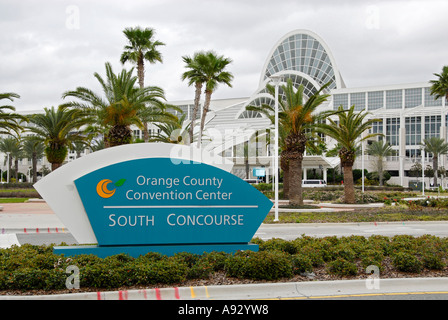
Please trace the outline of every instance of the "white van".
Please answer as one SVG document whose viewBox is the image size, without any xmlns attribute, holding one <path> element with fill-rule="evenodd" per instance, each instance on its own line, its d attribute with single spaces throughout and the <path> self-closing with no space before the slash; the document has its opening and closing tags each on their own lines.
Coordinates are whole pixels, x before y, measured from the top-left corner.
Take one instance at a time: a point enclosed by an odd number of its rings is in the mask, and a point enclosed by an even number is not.
<svg viewBox="0 0 448 320">
<path fill-rule="evenodd" d="M 327 184 L 325 180 L 302 180 L 302 187 L 305 188 L 309 188 L 326 187 L 327 185 Z"/>
</svg>

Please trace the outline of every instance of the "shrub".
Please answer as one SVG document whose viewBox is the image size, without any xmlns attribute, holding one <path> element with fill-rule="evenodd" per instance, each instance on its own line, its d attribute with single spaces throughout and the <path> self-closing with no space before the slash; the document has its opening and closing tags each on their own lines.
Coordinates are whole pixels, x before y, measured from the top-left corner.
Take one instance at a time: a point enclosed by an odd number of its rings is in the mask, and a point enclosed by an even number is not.
<svg viewBox="0 0 448 320">
<path fill-rule="evenodd" d="M 313 265 L 312 261 L 307 255 L 303 254 L 297 254 L 292 256 L 291 257 L 291 261 L 294 275 L 295 274 L 301 274 L 307 272 L 311 272 L 313 269 Z"/>
<path fill-rule="evenodd" d="M 394 267 L 398 269 L 397 270 L 405 272 L 418 273 L 422 271 L 423 267 L 423 263 L 414 255 L 407 252 L 399 252 L 394 254 L 393 255 L 392 260 Z"/>
<path fill-rule="evenodd" d="M 342 276 L 350 276 L 357 275 L 358 271 L 358 269 L 355 263 L 346 260 L 342 258 L 337 258 L 336 260 L 332 261 L 327 264 L 327 269 L 329 273 Z"/>
<path fill-rule="evenodd" d="M 276 250 L 285 252 L 290 254 L 294 254 L 297 253 L 297 249 L 293 242 L 282 239 L 275 238 L 265 241 L 264 243 L 260 244 L 260 251 L 272 251 Z"/>
<path fill-rule="evenodd" d="M 265 251 L 255 252 L 245 252 L 237 252 L 235 255 L 225 260 L 225 269 L 230 277 L 245 278 L 257 280 L 274 280 L 282 278 L 287 278 L 293 275 L 291 262 L 287 254 L 278 251 L 270 252 Z"/>
<path fill-rule="evenodd" d="M 381 250 L 379 249 L 367 249 L 367 250 L 361 253 L 360 256 L 361 261 L 361 265 L 363 268 L 367 268 L 369 266 L 374 265 L 378 267 L 379 267 L 381 271 L 383 269 L 382 262 L 384 258 L 384 256 Z"/>
<path fill-rule="evenodd" d="M 333 248 L 332 253 L 332 260 L 336 259 L 341 258 L 347 261 L 349 261 L 353 262 L 356 258 L 356 254 L 354 250 L 352 250 L 349 244 L 340 244 Z"/>
<path fill-rule="evenodd" d="M 433 270 L 440 270 L 444 269 L 445 265 L 445 264 L 442 258 L 441 254 L 439 254 L 431 252 L 426 252 L 422 257 L 423 266 L 426 268 Z"/>
</svg>

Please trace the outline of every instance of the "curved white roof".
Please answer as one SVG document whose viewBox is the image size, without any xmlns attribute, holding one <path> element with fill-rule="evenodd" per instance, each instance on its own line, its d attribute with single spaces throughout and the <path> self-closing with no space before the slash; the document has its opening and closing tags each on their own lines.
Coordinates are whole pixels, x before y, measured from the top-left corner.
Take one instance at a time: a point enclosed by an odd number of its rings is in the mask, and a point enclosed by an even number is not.
<svg viewBox="0 0 448 320">
<path fill-rule="evenodd" d="M 344 88 L 345 86 L 338 69 L 334 58 L 327 44 L 316 34 L 308 30 L 301 30 L 299 29 L 291 32 L 282 37 L 274 46 L 269 54 L 261 73 L 260 82 L 260 88 L 264 86 L 268 78 L 274 75 L 288 73 L 301 74 L 308 79 L 311 78 L 321 86 L 331 81 L 332 83 L 329 87 L 330 90 Z"/>
</svg>

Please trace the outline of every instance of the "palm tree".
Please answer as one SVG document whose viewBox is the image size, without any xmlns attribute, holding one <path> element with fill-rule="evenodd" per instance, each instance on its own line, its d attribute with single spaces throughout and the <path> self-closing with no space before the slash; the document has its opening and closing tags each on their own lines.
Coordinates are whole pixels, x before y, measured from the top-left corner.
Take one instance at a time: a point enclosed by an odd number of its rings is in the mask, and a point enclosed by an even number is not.
<svg viewBox="0 0 448 320">
<path fill-rule="evenodd" d="M 316 109 L 331 95 L 321 94 L 331 83 L 326 84 L 305 102 L 305 97 L 303 94 L 304 88 L 301 84 L 296 92 L 292 80 L 288 79 L 286 85 L 282 85 L 281 88 L 285 98 L 279 95 L 279 144 L 281 147 L 281 158 L 280 163 L 281 167 L 284 172 L 284 190 L 288 195 L 292 205 L 303 205 L 302 186 L 302 162 L 305 149 L 309 144 L 314 133 L 314 125 L 321 116 L 315 113 Z M 263 113 L 274 123 L 274 116 L 275 112 L 272 106 L 264 104 L 260 107 L 246 107 L 246 109 Z M 267 83 L 266 88 L 268 93 L 275 98 L 275 87 Z"/>
<path fill-rule="evenodd" d="M 188 79 L 188 85 L 191 86 L 194 84 L 195 88 L 194 106 L 191 118 L 192 118 L 190 128 L 189 130 L 190 142 L 193 142 L 194 129 L 198 111 L 199 109 L 200 99 L 203 85 L 206 81 L 206 76 L 204 72 L 204 68 L 207 62 L 207 54 L 203 51 L 194 53 L 193 57 L 187 56 L 183 56 L 182 58 L 185 64 L 185 68 L 189 69 L 181 75 L 182 80 Z"/>
<path fill-rule="evenodd" d="M 186 119 L 186 114 L 184 114 L 179 118 L 177 118 L 177 121 L 171 121 L 163 123 L 157 125 L 160 129 L 162 131 L 150 139 L 151 142 L 161 142 L 175 144 L 189 144 L 190 140 L 189 139 L 189 127 L 190 125 Z"/>
<path fill-rule="evenodd" d="M 345 110 L 342 106 L 339 107 L 337 112 L 331 112 L 339 117 L 337 122 L 329 117 L 326 117 L 330 124 L 322 123 L 317 125 L 316 130 L 334 139 L 341 144 L 341 148 L 339 151 L 339 155 L 343 169 L 344 179 L 344 185 L 345 203 L 351 204 L 355 203 L 355 197 L 353 175 L 352 168 L 356 158 L 356 147 L 357 143 L 379 135 L 378 133 L 367 135 L 358 140 L 366 130 L 371 128 L 372 123 L 380 121 L 382 119 L 373 119 L 365 120 L 369 113 L 363 111 L 355 113 L 355 106 L 353 105 L 349 110 Z"/>
<path fill-rule="evenodd" d="M 436 99 L 438 99 L 442 97 L 445 97 L 448 102 L 448 66 L 444 66 L 441 74 L 433 74 L 439 78 L 436 80 L 431 80 L 430 82 L 432 85 L 430 89 L 431 91 L 431 95 L 434 95 Z"/>
<path fill-rule="evenodd" d="M 430 153 L 433 155 L 433 160 L 434 180 L 434 186 L 437 186 L 438 168 L 438 160 L 440 155 L 448 153 L 448 144 L 444 139 L 437 137 L 432 137 L 428 139 L 424 139 L 422 145 L 425 151 L 425 152 Z"/>
<path fill-rule="evenodd" d="M 19 122 L 28 120 L 27 118 L 21 115 L 15 113 L 5 112 L 9 110 L 11 111 L 15 111 L 15 107 L 8 105 L 0 105 L 0 134 L 6 134 L 10 135 L 12 130 L 18 136 L 23 129 Z M 0 100 L 6 99 L 12 102 L 14 101 L 14 98 L 20 98 L 19 94 L 13 93 L 0 93 Z"/>
<path fill-rule="evenodd" d="M 134 28 L 126 28 L 123 32 L 128 40 L 129 44 L 124 47 L 124 52 L 122 53 L 120 61 L 123 64 L 129 61 L 137 65 L 137 74 L 140 88 L 144 88 L 144 66 L 145 60 L 151 64 L 155 64 L 157 62 L 163 63 L 162 54 L 158 51 L 157 47 L 166 45 L 164 43 L 154 39 L 155 31 L 151 28 L 147 28 L 143 29 L 139 27 Z M 148 127 L 148 121 L 143 121 L 143 127 L 144 141 L 148 142 L 149 138 Z"/>
<path fill-rule="evenodd" d="M 205 76 L 205 99 L 203 108 L 200 128 L 198 140 L 198 147 L 201 147 L 202 138 L 203 130 L 204 130 L 206 117 L 210 106 L 212 93 L 215 92 L 219 84 L 223 83 L 232 88 L 231 82 L 233 79 L 232 73 L 225 71 L 226 67 L 233 61 L 229 58 L 225 58 L 224 56 L 218 56 L 214 51 L 209 51 L 205 54 L 207 58 L 203 67 L 203 71 Z"/>
<path fill-rule="evenodd" d="M 383 162 L 384 158 L 392 155 L 393 154 L 393 150 L 389 143 L 386 143 L 382 140 L 378 141 L 375 141 L 367 147 L 367 154 L 377 157 L 377 171 L 379 179 L 379 182 L 380 186 L 383 186 Z"/>
<path fill-rule="evenodd" d="M 9 137 L 0 140 L 0 151 L 4 153 L 9 155 L 9 160 L 7 165 L 9 174 L 10 176 L 12 173 L 12 165 L 13 159 L 17 159 L 17 162 L 15 162 L 15 174 L 16 180 L 17 182 L 18 172 L 18 160 L 21 155 L 21 148 L 19 142 L 19 140 L 15 137 Z M 7 158 L 5 158 L 5 163 L 7 160 Z"/>
<path fill-rule="evenodd" d="M 33 183 L 37 182 L 37 163 L 38 159 L 42 158 L 44 154 L 45 147 L 41 140 L 37 137 L 33 135 L 32 136 L 28 136 L 23 139 L 22 147 L 24 156 L 28 158 L 28 159 L 32 159 L 32 169 L 33 175 L 32 179 Z"/>
<path fill-rule="evenodd" d="M 145 60 L 154 65 L 157 62 L 163 63 L 162 54 L 157 49 L 157 47 L 166 45 L 164 43 L 153 39 L 155 32 L 153 28 L 147 28 L 143 29 L 139 27 L 134 28 L 127 28 L 123 31 L 129 43 L 125 47 L 120 59 L 121 63 L 123 64 L 129 61 L 137 65 L 137 71 L 140 88 L 144 88 L 144 64 Z"/>
<path fill-rule="evenodd" d="M 81 135 L 78 134 L 78 129 L 86 123 L 86 119 L 80 110 L 76 109 L 70 109 L 66 106 L 59 106 L 56 110 L 53 106 L 49 109 L 44 107 L 44 114 L 35 114 L 29 118 L 30 125 L 27 129 L 35 134 L 37 138 L 45 144 L 45 153 L 47 160 L 51 163 L 53 171 L 60 167 L 68 154 L 68 147 L 75 141 L 84 139 Z"/>
<path fill-rule="evenodd" d="M 97 73 L 93 74 L 100 84 L 101 84 L 105 99 L 88 88 L 83 87 L 79 87 L 74 91 L 68 91 L 63 94 L 63 98 L 70 97 L 75 97 L 83 102 L 70 102 L 64 105 L 74 107 L 83 111 L 90 123 L 97 126 L 96 130 L 103 133 L 106 148 L 130 143 L 132 139 L 132 132 L 129 126 L 134 125 L 143 128 L 141 116 L 145 111 L 146 105 L 162 108 L 163 104 L 159 99 L 165 99 L 163 90 L 158 87 L 150 86 L 142 88 L 134 87 L 138 77 L 132 76 L 133 68 L 129 71 L 123 69 L 121 73 L 117 75 L 113 73 L 110 63 L 106 63 L 106 81 Z"/>
</svg>

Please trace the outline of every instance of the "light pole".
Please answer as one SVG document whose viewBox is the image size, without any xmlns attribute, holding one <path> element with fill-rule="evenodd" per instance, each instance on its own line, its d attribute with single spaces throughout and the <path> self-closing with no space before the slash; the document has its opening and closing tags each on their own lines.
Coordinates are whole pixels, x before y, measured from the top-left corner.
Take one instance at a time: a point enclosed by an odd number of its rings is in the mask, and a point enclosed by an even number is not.
<svg viewBox="0 0 448 320">
<path fill-rule="evenodd" d="M 275 86 L 275 125 L 274 123 L 275 129 L 275 140 L 274 157 L 275 191 L 275 217 L 274 221 L 277 222 L 279 221 L 279 171 L 279 161 L 278 157 L 279 147 L 279 118 L 278 120 L 279 105 L 278 101 L 279 95 L 279 87 L 282 77 L 280 76 L 271 76 L 270 78 Z"/>
<path fill-rule="evenodd" d="M 7 154 L 7 183 L 11 182 L 10 181 L 10 169 L 9 171 L 10 165 L 10 152 L 6 152 Z"/>
</svg>

